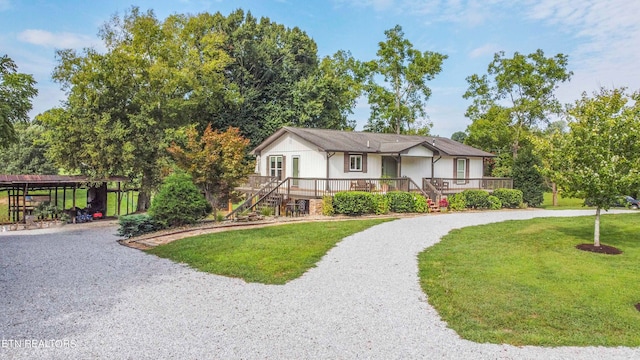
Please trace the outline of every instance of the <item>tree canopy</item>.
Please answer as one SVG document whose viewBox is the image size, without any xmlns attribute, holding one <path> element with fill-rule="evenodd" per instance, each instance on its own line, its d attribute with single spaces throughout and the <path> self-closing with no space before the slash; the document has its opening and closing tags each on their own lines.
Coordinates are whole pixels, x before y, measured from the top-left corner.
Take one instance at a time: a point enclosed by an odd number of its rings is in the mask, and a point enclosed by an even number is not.
<svg viewBox="0 0 640 360">
<path fill-rule="evenodd" d="M 427 86 L 427 82 L 433 79 L 442 69 L 442 63 L 448 56 L 436 52 L 426 51 L 422 52 L 414 48 L 412 43 L 404 37 L 404 33 L 401 26 L 397 25 L 393 28 L 385 31 L 386 41 L 380 42 L 377 54 L 378 58 L 366 63 L 370 74 L 366 90 L 371 108 L 371 114 L 365 130 L 376 132 L 397 133 L 418 133 L 424 135 L 428 135 L 431 124 L 426 118 L 425 104 L 431 95 L 431 89 Z M 377 84 L 377 76 L 382 76 L 386 85 Z M 421 129 L 413 128 L 419 124 Z"/>
<path fill-rule="evenodd" d="M 562 107 L 555 95 L 555 91 L 561 83 L 570 80 L 572 71 L 567 71 L 568 57 L 562 54 L 558 54 L 552 57 L 545 57 L 544 52 L 540 49 L 533 53 L 526 55 L 515 52 L 512 58 L 505 57 L 505 52 L 497 52 L 487 70 L 487 74 L 481 76 L 476 74 L 467 77 L 469 88 L 462 97 L 473 100 L 465 115 L 473 121 L 468 129 L 470 145 L 480 145 L 482 138 L 493 137 L 489 145 L 483 145 L 501 149 L 508 148 L 515 160 L 520 147 L 520 143 L 530 130 L 541 124 L 548 124 L 551 115 L 561 113 Z"/>
<path fill-rule="evenodd" d="M 14 127 L 15 122 L 29 122 L 28 113 L 32 108 L 31 100 L 39 93 L 35 87 L 36 83 L 32 75 L 17 72 L 17 64 L 6 54 L 0 57 L 0 148 L 18 140 Z"/>
<path fill-rule="evenodd" d="M 629 94 L 623 89 L 610 90 L 602 89 L 591 97 L 585 93 L 568 110 L 570 131 L 566 136 L 562 148 L 558 149 L 566 164 L 564 168 L 556 174 L 562 192 L 568 196 L 583 198 L 596 207 L 596 218 L 594 238 L 594 246 L 600 246 L 599 231 L 600 209 L 608 210 L 620 195 L 628 194 L 640 186 L 640 92 Z"/>
</svg>

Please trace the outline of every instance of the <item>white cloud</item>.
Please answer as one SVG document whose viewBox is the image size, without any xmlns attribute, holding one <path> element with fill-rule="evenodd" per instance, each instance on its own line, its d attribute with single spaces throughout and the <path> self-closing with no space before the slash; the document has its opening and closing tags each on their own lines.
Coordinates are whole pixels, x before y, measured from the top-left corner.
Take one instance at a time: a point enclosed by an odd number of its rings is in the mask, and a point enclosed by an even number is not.
<svg viewBox="0 0 640 360">
<path fill-rule="evenodd" d="M 575 73 L 571 83 L 560 88 L 560 95 L 572 100 L 578 98 L 582 91 L 591 92 L 601 86 L 610 88 L 624 86 L 636 90 L 640 89 L 640 69 L 637 64 L 640 60 L 640 24 L 637 20 L 637 16 L 640 12 L 640 2 L 621 0 L 592 0 L 577 2 L 566 0 L 542 0 L 532 6 L 528 14 L 530 18 L 542 21 L 555 26 L 576 40 L 576 46 L 569 54 L 569 66 Z"/>
<path fill-rule="evenodd" d="M 28 29 L 19 33 L 17 37 L 20 41 L 36 45 L 53 48 L 78 48 L 95 46 L 101 42 L 97 39 L 86 35 L 66 32 L 54 33 L 48 31 L 36 29 Z"/>
<path fill-rule="evenodd" d="M 496 44 L 492 43 L 488 43 L 488 44 L 483 45 L 474 49 L 469 53 L 469 58 L 473 59 L 487 55 L 492 55 L 499 51 L 500 47 Z"/>
</svg>

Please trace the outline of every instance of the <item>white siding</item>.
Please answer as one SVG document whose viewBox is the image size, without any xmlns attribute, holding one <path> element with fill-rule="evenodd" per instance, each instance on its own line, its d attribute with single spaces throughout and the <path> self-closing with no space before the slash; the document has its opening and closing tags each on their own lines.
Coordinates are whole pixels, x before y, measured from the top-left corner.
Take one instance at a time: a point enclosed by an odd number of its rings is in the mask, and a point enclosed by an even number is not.
<svg viewBox="0 0 640 360">
<path fill-rule="evenodd" d="M 411 148 L 406 154 L 402 154 L 403 158 L 408 156 L 413 157 L 431 157 L 433 156 L 433 152 L 423 146 L 418 146 Z"/>
<path fill-rule="evenodd" d="M 454 178 L 454 158 L 450 157 L 443 157 L 441 158 L 436 158 L 437 162 L 435 162 L 434 167 L 434 178 Z"/>
<path fill-rule="evenodd" d="M 431 177 L 431 157 L 412 157 L 403 155 L 401 159 L 401 176 L 406 176 L 410 178 L 415 182 L 421 186 L 422 182 L 422 178 L 426 178 Z"/>
<path fill-rule="evenodd" d="M 377 178 L 381 177 L 382 171 L 382 159 L 380 155 L 374 154 L 367 154 L 367 172 L 344 172 L 344 153 L 338 152 L 330 158 L 330 178 L 351 178 L 355 179 L 362 178 Z"/>
<path fill-rule="evenodd" d="M 326 178 L 326 167 L 325 152 L 317 150 L 317 147 L 298 137 L 292 134 L 286 133 L 284 135 L 262 150 L 260 158 L 260 174 L 264 176 L 268 175 L 268 164 L 267 166 L 268 157 L 272 155 L 284 155 L 286 164 L 285 167 L 285 177 L 291 177 L 293 173 L 293 169 L 292 160 L 294 156 L 299 156 L 300 160 L 300 177 L 315 178 Z"/>
<path fill-rule="evenodd" d="M 469 174 L 469 178 L 482 178 L 483 176 L 483 159 L 481 158 L 470 158 L 469 161 L 470 161 Z"/>
</svg>

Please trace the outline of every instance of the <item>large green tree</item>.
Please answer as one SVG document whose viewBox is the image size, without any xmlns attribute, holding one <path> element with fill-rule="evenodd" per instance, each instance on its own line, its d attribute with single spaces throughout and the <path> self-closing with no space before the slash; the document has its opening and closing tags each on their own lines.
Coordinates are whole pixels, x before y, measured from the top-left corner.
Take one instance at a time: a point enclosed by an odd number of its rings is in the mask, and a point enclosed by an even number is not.
<svg viewBox="0 0 640 360">
<path fill-rule="evenodd" d="M 57 174 L 57 168 L 45 156 L 47 146 L 42 140 L 44 129 L 38 122 L 37 117 L 35 121 L 31 123 L 21 122 L 15 124 L 14 127 L 18 141 L 10 144 L 4 148 L 0 148 L 0 174 Z"/>
<path fill-rule="evenodd" d="M 292 126 L 343 129 L 352 126 L 346 119 L 359 95 L 363 76 L 360 63 L 354 60 L 349 53 L 340 51 L 333 56 L 318 59 L 316 42 L 298 27 L 288 28 L 265 17 L 259 19 L 239 9 L 226 17 L 218 13 L 214 15 L 217 30 L 226 35 L 224 47 L 232 61 L 225 69 L 225 78 L 237 91 L 239 96 L 226 102 L 222 110 L 212 109 L 212 127 L 225 130 L 228 126 L 238 127 L 245 138 L 249 139 L 254 147 L 282 126 Z"/>
<path fill-rule="evenodd" d="M 397 25 L 393 28 L 385 31 L 386 41 L 380 42 L 377 54 L 378 58 L 367 63 L 370 72 L 370 76 L 366 90 L 371 108 L 371 115 L 365 129 L 372 132 L 403 133 L 408 132 L 419 133 L 424 135 L 428 134 L 431 124 L 425 120 L 426 116 L 425 105 L 431 94 L 431 89 L 427 86 L 427 82 L 433 79 L 442 69 L 442 63 L 448 56 L 436 52 L 426 51 L 422 52 L 414 48 L 411 42 L 405 38 L 401 26 Z M 383 86 L 377 83 L 379 76 L 384 80 Z M 420 124 L 421 129 L 414 129 L 415 124 Z"/>
<path fill-rule="evenodd" d="M 195 122 L 203 122 L 212 109 L 220 109 L 227 98 L 235 96 L 232 87 L 227 87 L 223 73 L 230 60 L 223 48 L 225 35 L 215 31 L 215 19 L 207 14 L 195 16 L 173 15 L 160 22 L 151 11 L 142 14 L 136 7 L 122 17 L 115 16 L 102 27 L 100 35 L 108 50 L 103 54 L 91 49 L 78 53 L 72 50 L 61 50 L 56 53 L 59 61 L 53 76 L 67 92 L 67 100 L 63 109 L 54 109 L 43 117 L 50 149 L 49 153 L 58 165 L 66 169 L 97 177 L 116 174 L 129 176 L 141 186 L 138 209 L 146 209 L 149 204 L 149 194 L 159 183 L 166 152 L 165 131 Z"/>
<path fill-rule="evenodd" d="M 13 142 L 18 140 L 14 127 L 15 122 L 29 122 L 28 113 L 32 108 L 31 99 L 37 95 L 36 83 L 32 75 L 17 72 L 17 66 L 13 60 L 7 55 L 0 56 L 0 147 L 4 147 Z"/>
<path fill-rule="evenodd" d="M 596 207 L 594 238 L 594 246 L 600 247 L 600 214 L 602 209 L 608 210 L 620 195 L 627 194 L 640 187 L 640 92 L 629 95 L 624 89 L 602 90 L 590 97 L 585 93 L 568 109 L 570 130 L 562 148 L 558 150 L 567 166 L 556 174 L 562 192 L 569 196 L 583 198 Z"/>
<path fill-rule="evenodd" d="M 472 125 L 468 128 L 470 145 L 478 145 L 479 141 L 473 139 L 492 137 L 501 144 L 491 143 L 491 147 L 503 149 L 507 147 L 515 159 L 521 146 L 521 142 L 531 130 L 542 124 L 547 124 L 551 116 L 561 113 L 562 108 L 554 93 L 560 84 L 570 79 L 573 73 L 567 70 L 568 59 L 566 55 L 558 54 L 552 57 L 546 57 L 541 49 L 526 56 L 517 52 L 510 58 L 503 52 L 496 53 L 487 70 L 487 74 L 481 76 L 476 74 L 467 77 L 469 88 L 462 97 L 473 100 L 465 115 L 473 121 Z M 496 135 L 489 135 L 495 131 Z"/>
</svg>

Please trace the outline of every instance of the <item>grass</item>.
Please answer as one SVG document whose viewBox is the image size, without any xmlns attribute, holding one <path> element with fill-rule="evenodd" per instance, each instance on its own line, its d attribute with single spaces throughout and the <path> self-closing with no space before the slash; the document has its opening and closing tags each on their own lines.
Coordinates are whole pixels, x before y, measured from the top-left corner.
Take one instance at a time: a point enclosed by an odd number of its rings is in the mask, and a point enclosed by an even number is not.
<svg viewBox="0 0 640 360">
<path fill-rule="evenodd" d="M 558 193 L 558 205 L 553 207 L 552 202 L 552 193 L 546 191 L 543 195 L 543 202 L 540 207 L 544 209 L 555 210 L 564 210 L 587 209 L 591 208 L 583 205 L 584 203 L 584 199 L 568 198 L 562 198 Z"/>
<path fill-rule="evenodd" d="M 428 295 L 428 299 L 451 328 L 464 338 L 475 342 L 506 343 L 516 345 L 567 346 L 640 346 L 640 312 L 633 307 L 640 302 L 639 273 L 640 255 L 640 216 L 636 214 L 603 215 L 601 227 L 601 242 L 622 249 L 622 255 L 607 255 L 585 252 L 575 249 L 576 244 L 593 242 L 594 217 L 562 218 L 546 218 L 523 221 L 513 221 L 454 230 L 439 243 L 419 254 L 419 275 L 422 288 Z"/>
<path fill-rule="evenodd" d="M 176 241 L 148 250 L 149 253 L 178 262 L 185 263 L 198 270 L 221 275 L 241 278 L 248 282 L 255 282 L 267 284 L 283 284 L 300 276 L 315 265 L 321 258 L 343 238 L 392 219 L 359 220 L 289 224 L 255 229 L 230 231 L 187 238 Z"/>
</svg>

